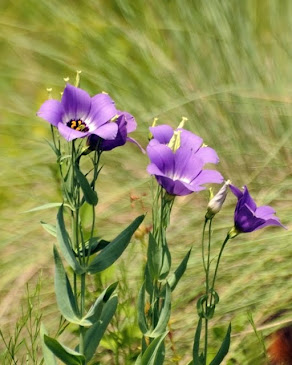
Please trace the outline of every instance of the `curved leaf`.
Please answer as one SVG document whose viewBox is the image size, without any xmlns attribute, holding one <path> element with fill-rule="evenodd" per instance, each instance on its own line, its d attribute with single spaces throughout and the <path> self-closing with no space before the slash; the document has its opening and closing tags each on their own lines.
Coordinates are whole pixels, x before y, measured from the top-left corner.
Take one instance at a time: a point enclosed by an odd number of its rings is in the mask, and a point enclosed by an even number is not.
<svg viewBox="0 0 292 365">
<path fill-rule="evenodd" d="M 147 323 L 145 315 L 145 284 L 144 282 L 139 292 L 138 301 L 138 324 L 140 329 L 143 334 L 147 333 L 148 329 Z"/>
<path fill-rule="evenodd" d="M 183 275 L 187 267 L 187 265 L 190 255 L 192 249 L 190 249 L 180 264 L 175 271 L 168 279 L 168 283 L 170 286 L 172 291 L 174 290 L 177 284 Z"/>
<path fill-rule="evenodd" d="M 166 332 L 162 334 L 158 337 L 153 340 L 144 353 L 139 363 L 142 365 L 158 365 L 158 359 L 161 359 L 161 357 L 164 357 L 164 354 L 161 354 L 161 351 L 164 351 L 163 341 L 166 336 L 168 332 L 166 330 Z"/>
<path fill-rule="evenodd" d="M 132 236 L 142 222 L 145 216 L 143 215 L 138 217 L 121 233 L 100 252 L 92 261 L 88 268 L 88 272 L 92 274 L 102 271 L 106 269 L 114 263 L 121 255 L 124 251 L 128 245 L 130 241 Z"/>
<path fill-rule="evenodd" d="M 75 168 L 76 177 L 79 183 L 83 193 L 85 201 L 89 204 L 94 206 L 97 205 L 98 201 L 97 193 L 91 187 L 85 176 L 83 174 L 79 169 L 80 168 L 76 167 Z"/>
<path fill-rule="evenodd" d="M 210 365 L 220 365 L 227 354 L 229 350 L 230 344 L 231 326 L 231 322 L 228 327 L 228 329 L 224 339 L 219 350 L 214 358 L 211 362 Z"/>
<path fill-rule="evenodd" d="M 47 332 L 43 323 L 41 323 L 40 332 L 41 341 L 42 351 L 44 357 L 44 361 L 46 365 L 57 365 L 57 363 L 54 354 L 46 345 L 44 339 L 44 335 L 47 335 Z"/>
</svg>

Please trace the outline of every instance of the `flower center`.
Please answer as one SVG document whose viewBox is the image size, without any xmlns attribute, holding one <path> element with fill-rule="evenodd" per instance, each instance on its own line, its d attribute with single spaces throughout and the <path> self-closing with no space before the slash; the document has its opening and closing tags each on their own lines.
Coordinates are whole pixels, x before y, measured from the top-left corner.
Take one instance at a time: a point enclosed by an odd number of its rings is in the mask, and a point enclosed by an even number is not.
<svg viewBox="0 0 292 365">
<path fill-rule="evenodd" d="M 88 132 L 89 130 L 89 129 L 84 122 L 80 119 L 74 120 L 76 119 L 71 119 L 67 124 L 67 126 L 75 130 L 84 132 Z"/>
</svg>

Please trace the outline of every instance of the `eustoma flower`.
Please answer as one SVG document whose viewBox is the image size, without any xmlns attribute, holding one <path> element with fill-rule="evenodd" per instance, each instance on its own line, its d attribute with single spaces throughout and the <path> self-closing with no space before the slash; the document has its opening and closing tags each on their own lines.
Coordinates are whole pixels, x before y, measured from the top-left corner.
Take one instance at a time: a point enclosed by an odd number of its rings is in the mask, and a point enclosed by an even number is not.
<svg viewBox="0 0 292 365">
<path fill-rule="evenodd" d="M 112 140 L 117 136 L 118 126 L 116 123 L 111 121 L 118 113 L 113 100 L 107 94 L 103 93 L 98 94 L 91 98 L 88 93 L 81 89 L 67 84 L 64 90 L 61 101 L 50 99 L 44 102 L 37 113 L 38 116 L 44 119 L 57 128 L 62 136 L 68 141 L 78 138 L 83 138 L 93 134 L 107 140 Z"/>
<path fill-rule="evenodd" d="M 150 131 L 154 137 L 150 142 L 147 148 L 147 153 L 151 162 L 147 169 L 150 174 L 154 175 L 159 184 L 171 195 L 187 195 L 193 192 L 206 189 L 202 185 L 208 183 L 223 183 L 223 176 L 218 171 L 212 170 L 203 170 L 205 163 L 217 163 L 219 159 L 214 149 L 202 146 L 203 140 L 194 134 L 182 128 L 174 130 L 169 125 L 163 125 L 155 127 L 151 127 Z"/>
<path fill-rule="evenodd" d="M 108 151 L 120 146 L 124 145 L 128 141 L 137 144 L 141 150 L 143 150 L 139 144 L 132 138 L 127 135 L 132 132 L 136 129 L 137 125 L 136 121 L 132 115 L 126 112 L 122 111 L 118 111 L 117 115 L 117 119 L 115 121 L 118 127 L 117 134 L 115 138 L 110 140 L 105 138 L 101 141 L 98 135 L 93 134 L 88 137 L 88 144 L 90 149 L 94 151 L 97 147 L 103 151 Z"/>
<path fill-rule="evenodd" d="M 264 206 L 258 207 L 250 195 L 248 190 L 245 185 L 243 192 L 239 189 L 233 185 L 229 185 L 232 192 L 238 199 L 234 214 L 234 227 L 231 231 L 231 237 L 235 237 L 237 234 L 250 232 L 272 225 L 281 226 L 285 228 L 281 223 L 278 217 L 275 216 L 275 211 L 272 207 L 268 206 Z"/>
</svg>

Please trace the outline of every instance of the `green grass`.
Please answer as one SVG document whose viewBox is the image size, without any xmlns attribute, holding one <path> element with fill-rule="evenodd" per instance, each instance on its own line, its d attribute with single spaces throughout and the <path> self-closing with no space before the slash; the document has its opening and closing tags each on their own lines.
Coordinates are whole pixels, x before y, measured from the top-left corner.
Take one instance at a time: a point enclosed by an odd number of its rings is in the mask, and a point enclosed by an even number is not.
<svg viewBox="0 0 292 365">
<path fill-rule="evenodd" d="M 40 227 L 39 220 L 54 222 L 56 212 L 52 210 L 28 214 L 22 212 L 35 206 L 61 200 L 54 174 L 54 157 L 44 139 L 50 136 L 48 124 L 34 115 L 47 96 L 46 87 L 52 87 L 55 99 L 64 86 L 63 77 L 74 78 L 76 70 L 82 70 L 82 86 L 93 95 L 103 90 L 111 95 L 119 108 L 129 111 L 136 117 L 139 126 L 134 136 L 143 146 L 147 145 L 148 127 L 155 116 L 161 122 L 177 126 L 183 116 L 188 118 L 188 128 L 203 137 L 206 143 L 216 149 L 220 158 L 219 170 L 236 185 L 247 184 L 259 205 L 271 204 L 289 229 L 291 200 L 292 70 L 291 28 L 292 4 L 290 0 L 205 1 L 179 0 L 145 1 L 139 0 L 38 1 L 30 0 L 22 2 L 2 0 L 0 16 L 1 33 L 0 134 L 1 167 L 0 172 L 1 241 L 0 246 L 1 304 L 0 308 L 1 328 L 13 328 L 21 313 L 20 306 L 27 282 L 36 282 L 41 270 L 45 278 L 40 295 L 44 313 L 43 320 L 54 328 L 57 313 L 53 291 L 52 239 Z M 291 321 L 291 235 L 287 231 L 272 228 L 252 234 L 239 236 L 227 246 L 219 273 L 218 289 L 221 300 L 214 321 L 214 348 L 232 318 L 233 334 L 228 364 L 252 365 L 264 363 L 258 356 L 260 345 L 249 321 L 248 312 L 252 312 L 256 327 L 266 336 L 279 325 Z M 180 364 L 185 364 L 189 358 L 192 336 L 196 324 L 195 299 L 204 288 L 199 246 L 201 226 L 208 195 L 201 193 L 176 200 L 168 236 L 175 265 L 193 243 L 194 247 L 187 273 L 175 292 L 172 329 Z M 129 194 L 148 194 L 143 198 L 145 207 L 150 208 L 150 180 L 145 170 L 148 160 L 134 145 L 128 145 L 104 156 L 105 167 L 99 183 L 101 201 L 97 208 L 101 233 L 109 238 L 144 210 L 137 204 L 131 209 Z M 216 219 L 214 234 L 219 243 L 231 226 L 235 200 L 229 195 L 225 208 Z M 143 262 L 143 250 L 137 241 L 130 248 L 138 261 L 127 274 L 130 287 L 135 291 L 142 277 L 139 262 Z M 118 266 L 108 279 L 124 274 L 123 266 Z M 122 259 L 125 267 L 131 262 L 126 254 Z M 132 346 L 125 334 L 124 346 Z M 170 350 L 168 363 L 172 363 Z"/>
</svg>

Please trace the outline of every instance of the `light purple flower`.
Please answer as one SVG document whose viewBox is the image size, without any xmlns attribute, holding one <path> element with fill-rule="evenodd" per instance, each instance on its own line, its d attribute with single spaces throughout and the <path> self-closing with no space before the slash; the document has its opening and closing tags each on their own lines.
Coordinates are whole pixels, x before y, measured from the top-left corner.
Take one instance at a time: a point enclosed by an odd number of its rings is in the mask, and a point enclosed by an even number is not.
<svg viewBox="0 0 292 365">
<path fill-rule="evenodd" d="M 182 128 L 174 129 L 168 125 L 161 125 L 157 126 L 151 127 L 149 129 L 153 137 L 148 146 L 153 146 L 158 144 L 162 144 L 166 145 L 169 143 L 175 132 L 180 131 L 180 142 L 181 146 L 188 148 L 193 151 L 196 155 L 196 157 L 201 159 L 204 163 L 213 163 L 218 164 L 219 160 L 218 156 L 215 150 L 209 147 L 203 145 L 203 139 L 191 132 Z"/>
<path fill-rule="evenodd" d="M 113 140 L 116 136 L 118 131 L 118 127 L 116 123 L 109 121 L 119 113 L 113 101 L 110 96 L 104 93 L 98 94 L 91 98 L 88 93 L 81 89 L 67 84 L 64 90 L 61 101 L 50 99 L 44 102 L 37 113 L 38 116 L 44 119 L 57 128 L 62 136 L 68 141 L 78 138 L 83 138 L 92 134 L 108 140 Z"/>
<path fill-rule="evenodd" d="M 137 124 L 133 116 L 127 112 L 123 111 L 118 111 L 118 117 L 115 121 L 118 127 L 118 131 L 116 137 L 111 140 L 105 139 L 101 139 L 96 135 L 93 134 L 88 137 L 88 143 L 90 150 L 95 150 L 98 146 L 100 150 L 104 151 L 108 151 L 120 146 L 124 145 L 128 141 L 134 143 L 139 146 L 139 148 L 143 151 L 142 147 L 132 138 L 127 135 L 137 128 Z"/>
<path fill-rule="evenodd" d="M 148 143 L 147 152 L 151 162 L 147 168 L 149 174 L 154 175 L 159 184 L 166 190 L 168 194 L 181 196 L 190 194 L 193 192 L 203 190 L 206 188 L 201 185 L 208 183 L 223 183 L 223 176 L 218 172 L 214 170 L 202 170 L 205 163 L 203 158 L 197 156 L 189 146 L 185 146 L 183 145 L 175 151 L 163 144 L 157 143 Z"/>
<path fill-rule="evenodd" d="M 278 217 L 275 216 L 275 210 L 269 206 L 265 206 L 257 207 L 256 204 L 250 195 L 248 190 L 245 185 L 243 192 L 235 186 L 229 185 L 232 192 L 238 199 L 234 215 L 234 226 L 237 234 L 242 232 L 245 233 L 254 231 L 262 228 L 268 226 L 272 225 L 281 226 L 285 228 L 281 223 Z"/>
</svg>

